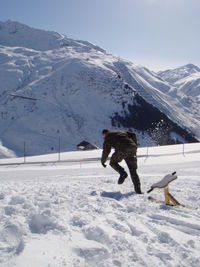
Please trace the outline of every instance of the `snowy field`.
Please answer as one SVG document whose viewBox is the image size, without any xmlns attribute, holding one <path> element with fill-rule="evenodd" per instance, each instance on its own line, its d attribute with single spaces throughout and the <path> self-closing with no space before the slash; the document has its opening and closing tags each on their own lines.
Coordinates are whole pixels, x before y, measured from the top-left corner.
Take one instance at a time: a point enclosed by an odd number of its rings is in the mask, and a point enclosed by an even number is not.
<svg viewBox="0 0 200 267">
<path fill-rule="evenodd" d="M 108 165 L 105 170 L 98 161 L 102 151 L 62 153 L 61 158 L 65 162 L 36 164 L 0 166 L 0 267 L 59 267 L 63 266 L 72 267 L 93 266 L 104 267 L 131 267 L 144 266 L 195 267 L 200 266 L 200 147 L 199 143 L 185 146 L 185 152 L 183 156 L 181 145 L 164 147 L 149 148 L 148 157 L 146 148 L 139 149 L 139 170 L 144 195 L 136 195 L 129 177 L 121 187 L 117 183 L 118 176 Z M 178 179 L 170 185 L 170 191 L 184 206 L 171 207 L 160 203 L 149 202 L 146 192 L 153 182 L 160 180 L 164 175 L 177 170 Z M 57 159 L 57 155 L 35 157 L 26 160 L 30 162 L 52 161 Z M 155 189 L 150 195 L 160 200 L 164 200 L 163 191 Z M 22 162 L 24 159 L 12 159 L 0 160 L 0 164 Z"/>
</svg>

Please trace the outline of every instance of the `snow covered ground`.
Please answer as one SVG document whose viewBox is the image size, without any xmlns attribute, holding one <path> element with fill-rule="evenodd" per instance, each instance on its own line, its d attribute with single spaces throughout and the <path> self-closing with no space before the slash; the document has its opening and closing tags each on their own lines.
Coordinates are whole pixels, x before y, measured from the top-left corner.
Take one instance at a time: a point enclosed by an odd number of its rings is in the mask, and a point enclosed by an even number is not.
<svg viewBox="0 0 200 267">
<path fill-rule="evenodd" d="M 71 267 L 92 266 L 108 267 L 121 266 L 148 266 L 195 267 L 200 266 L 200 208 L 200 143 L 186 145 L 184 156 L 181 145 L 164 147 L 149 148 L 148 157 L 146 157 L 147 149 L 143 148 L 139 149 L 139 172 L 144 193 L 148 190 L 151 184 L 160 179 L 167 173 L 177 171 L 178 179 L 170 185 L 170 191 L 185 207 L 167 207 L 163 204 L 149 202 L 147 194 L 136 195 L 129 177 L 121 187 L 117 183 L 117 174 L 108 166 L 105 170 L 101 165 L 98 159 L 102 151 L 62 153 L 61 158 L 67 162 L 20 165 L 0 166 L 0 267 L 16 267 L 34 266 L 41 267 L 67 266 Z M 56 160 L 57 154 L 39 157 L 33 157 L 27 161 L 34 161 Z M 150 194 L 160 200 L 163 200 L 163 191 L 155 190 Z M 0 165 L 6 161 L 15 162 L 23 159 L 5 159 L 0 161 Z"/>
</svg>

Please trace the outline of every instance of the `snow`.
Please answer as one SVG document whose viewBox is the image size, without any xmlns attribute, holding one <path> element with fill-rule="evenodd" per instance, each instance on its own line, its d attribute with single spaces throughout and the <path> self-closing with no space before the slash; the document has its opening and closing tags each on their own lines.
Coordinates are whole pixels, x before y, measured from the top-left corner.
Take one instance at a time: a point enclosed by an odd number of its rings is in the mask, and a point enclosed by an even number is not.
<svg viewBox="0 0 200 267">
<path fill-rule="evenodd" d="M 2 143 L 0 139 L 0 160 L 2 158 L 6 158 L 15 157 L 16 156 L 15 153 L 4 146 L 3 147 Z"/>
<path fill-rule="evenodd" d="M 200 138 L 199 134 L 200 120 L 198 90 L 197 85 L 195 97 L 186 95 L 183 90 L 180 96 L 176 93 L 176 88 L 156 74 L 141 66 L 137 66 L 131 62 L 112 55 L 97 46 L 85 41 L 77 41 L 55 32 L 34 29 L 17 22 L 9 21 L 0 23 L 0 138 L 3 146 L 13 151 L 17 155 L 23 154 L 24 141 L 26 141 L 28 155 L 36 155 L 58 151 L 58 138 L 61 138 L 62 151 L 73 150 L 83 139 L 100 146 L 99 132 L 104 128 L 113 128 L 111 117 L 115 117 L 116 112 L 124 117 L 128 111 L 128 105 L 138 106 L 135 96 L 136 92 L 149 103 L 156 107 L 183 128 L 195 134 L 196 138 Z M 136 130 L 140 145 L 155 144 L 147 132 L 143 134 L 140 128 Z M 11 94 L 33 98 L 37 100 L 29 100 L 11 96 Z M 131 88 L 124 88 L 128 84 Z"/>
<path fill-rule="evenodd" d="M 184 78 L 196 73 L 200 72 L 200 68 L 198 66 L 194 66 L 196 65 L 190 63 L 190 64 L 185 65 L 177 68 L 175 69 L 171 69 L 163 71 L 158 72 L 159 76 L 160 76 L 165 80 L 173 84 L 179 80 L 184 79 Z"/>
<path fill-rule="evenodd" d="M 21 162 L 23 158 L 1 159 L 0 164 L 8 162 L 14 165 L 0 165 L 0 267 L 15 267 L 35 266 L 41 267 L 68 266 L 72 267 L 91 266 L 111 267 L 116 266 L 186 266 L 195 267 L 200 265 L 200 227 L 199 223 L 200 215 L 200 198 L 199 194 L 200 184 L 200 143 L 185 145 L 183 155 L 183 146 L 179 145 L 159 147 L 149 147 L 147 152 L 147 148 L 139 148 L 138 152 L 139 158 L 138 163 L 142 186 L 142 190 L 146 192 L 152 184 L 159 181 L 167 174 L 177 170 L 178 179 L 170 184 L 170 191 L 184 206 L 168 207 L 161 203 L 150 202 L 147 194 L 141 195 L 135 194 L 129 177 L 121 187 L 117 183 L 118 175 L 108 166 L 104 169 L 100 163 L 101 150 L 82 152 L 70 152 L 61 154 L 61 162 L 57 162 L 57 154 L 53 154 L 27 158 L 27 162 L 35 162 L 35 164 L 22 165 L 15 162 Z M 164 198 L 162 190 L 155 189 L 150 195 L 160 200 Z"/>
<path fill-rule="evenodd" d="M 0 22 L 0 35 L 1 45 L 5 46 L 18 47 L 24 47 L 40 51 L 45 51 L 63 47 L 71 46 L 71 45 L 79 47 L 85 47 L 88 49 L 96 49 L 101 52 L 105 51 L 101 48 L 88 42 L 80 41 L 73 40 L 63 35 L 56 32 L 50 31 L 46 31 L 33 28 L 15 21 L 9 20 L 5 22 Z"/>
<path fill-rule="evenodd" d="M 200 117 L 200 68 L 192 64 L 188 64 L 181 67 L 175 69 L 158 72 L 158 75 L 165 81 L 170 83 L 171 87 L 168 93 L 177 100 L 178 100 L 178 107 L 182 106 L 185 111 L 185 113 L 189 113 L 192 120 L 194 123 L 196 120 L 196 125 L 199 125 Z M 192 124 L 191 126 L 194 132 L 198 137 L 199 127 L 195 129 L 195 128 Z"/>
<path fill-rule="evenodd" d="M 194 97 L 199 97 L 200 93 L 200 70 L 199 72 L 192 74 L 182 79 L 179 80 L 174 84 L 179 87 L 179 91 L 180 91 L 189 97 L 189 96 Z"/>
</svg>

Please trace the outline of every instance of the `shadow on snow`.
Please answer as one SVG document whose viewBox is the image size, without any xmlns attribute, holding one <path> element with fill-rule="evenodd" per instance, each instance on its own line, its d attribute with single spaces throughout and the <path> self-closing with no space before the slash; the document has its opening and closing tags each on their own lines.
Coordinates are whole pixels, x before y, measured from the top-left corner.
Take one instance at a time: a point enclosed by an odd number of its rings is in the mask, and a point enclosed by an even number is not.
<svg viewBox="0 0 200 267">
<path fill-rule="evenodd" d="M 119 201 L 120 200 L 124 198 L 127 198 L 133 195 L 135 195 L 135 193 L 133 192 L 129 192 L 124 194 L 119 191 L 115 192 L 109 192 L 103 191 L 101 194 L 102 197 L 105 197 L 114 199 Z"/>
</svg>

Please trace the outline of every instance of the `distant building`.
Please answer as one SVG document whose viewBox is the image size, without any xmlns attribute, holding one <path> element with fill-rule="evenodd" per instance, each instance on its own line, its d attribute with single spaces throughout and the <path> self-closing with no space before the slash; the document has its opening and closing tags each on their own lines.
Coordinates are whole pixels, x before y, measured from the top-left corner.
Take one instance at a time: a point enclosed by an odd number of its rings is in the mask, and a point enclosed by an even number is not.
<svg viewBox="0 0 200 267">
<path fill-rule="evenodd" d="M 86 141 L 82 141 L 81 143 L 77 145 L 77 150 L 83 150 L 81 151 L 90 150 L 94 150 L 99 148 L 95 145 L 93 144 L 90 144 L 90 143 Z"/>
</svg>

